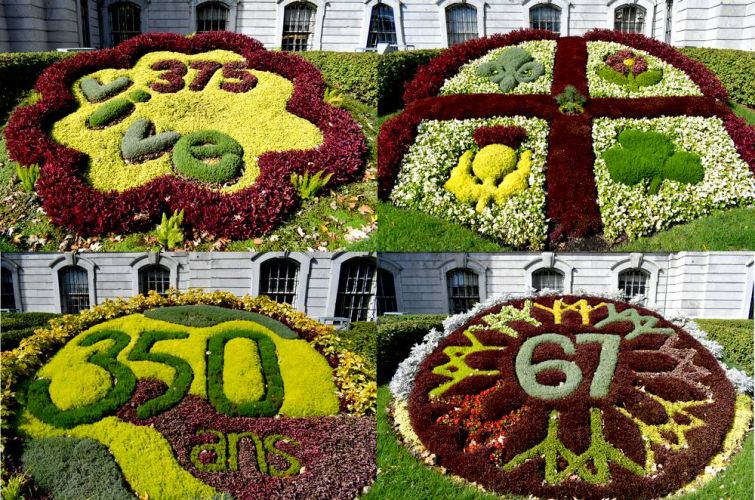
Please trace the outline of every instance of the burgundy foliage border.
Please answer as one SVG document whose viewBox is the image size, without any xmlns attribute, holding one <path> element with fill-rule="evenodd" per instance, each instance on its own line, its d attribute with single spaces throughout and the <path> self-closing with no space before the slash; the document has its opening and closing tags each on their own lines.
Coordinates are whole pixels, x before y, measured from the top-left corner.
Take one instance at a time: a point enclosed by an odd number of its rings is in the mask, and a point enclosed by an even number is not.
<svg viewBox="0 0 755 500">
<path fill-rule="evenodd" d="M 260 42 L 242 35 L 226 32 L 208 32 L 189 37 L 164 33 L 151 33 L 130 39 L 114 48 L 84 53 L 56 64 L 43 72 L 35 86 L 43 98 L 34 105 L 19 108 L 11 117 L 5 132 L 10 157 L 24 165 L 41 164 L 42 172 L 36 186 L 44 209 L 53 222 L 82 234 L 127 233 L 151 229 L 162 214 L 184 209 L 186 226 L 218 236 L 239 239 L 267 233 L 280 223 L 298 205 L 298 195 L 289 180 L 291 172 L 315 172 L 323 169 L 333 174 L 330 183 L 335 186 L 354 180 L 364 167 L 367 147 L 363 133 L 351 115 L 322 101 L 325 85 L 320 72 L 311 64 L 300 57 L 283 52 L 266 51 Z M 288 111 L 317 125 L 324 135 L 324 143 L 315 149 L 264 153 L 258 160 L 260 174 L 252 186 L 229 196 L 171 175 L 155 179 L 144 185 L 122 192 L 99 192 L 84 180 L 87 158 L 82 153 L 58 144 L 46 132 L 55 121 L 75 110 L 77 105 L 70 87 L 78 77 L 105 68 L 130 68 L 144 54 L 158 49 L 193 54 L 216 49 L 230 50 L 246 58 L 251 68 L 278 73 L 294 82 L 294 91 L 287 105 Z"/>
</svg>

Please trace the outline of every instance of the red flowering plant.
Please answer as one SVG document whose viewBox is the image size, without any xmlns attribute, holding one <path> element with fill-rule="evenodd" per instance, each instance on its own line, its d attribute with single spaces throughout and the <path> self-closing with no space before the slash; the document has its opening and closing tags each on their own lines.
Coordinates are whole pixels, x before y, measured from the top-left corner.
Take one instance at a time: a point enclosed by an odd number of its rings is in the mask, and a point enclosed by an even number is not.
<svg viewBox="0 0 755 500">
<path fill-rule="evenodd" d="M 335 186 L 354 180 L 365 165 L 366 143 L 360 127 L 347 111 L 328 105 L 323 99 L 325 84 L 319 71 L 310 63 L 291 53 L 266 51 L 260 42 L 246 36 L 225 32 L 210 32 L 188 37 L 165 33 L 152 33 L 132 38 L 112 49 L 84 53 L 51 66 L 41 74 L 35 87 L 42 97 L 36 104 L 19 108 L 10 118 L 5 133 L 10 157 L 24 165 L 41 164 L 41 175 L 35 187 L 50 221 L 84 235 L 137 232 L 151 229 L 163 214 L 183 210 L 185 226 L 220 237 L 239 239 L 267 233 L 281 223 L 301 201 L 290 180 L 292 173 L 331 173 L 330 185 Z M 178 176 L 166 160 L 165 171 L 124 189 L 99 189 L 92 183 L 90 167 L 95 153 L 86 154 L 53 138 L 54 129 L 64 120 L 104 95 L 107 100 L 86 122 L 92 132 L 99 132 L 95 125 L 116 126 L 150 104 L 151 92 L 162 99 L 165 93 L 180 91 L 193 96 L 215 75 L 225 81 L 216 91 L 233 96 L 256 92 L 267 100 L 263 87 L 248 70 L 267 73 L 292 86 L 288 99 L 283 102 L 281 111 L 310 126 L 311 136 L 319 138 L 309 147 L 267 147 L 249 154 L 256 163 L 255 175 L 237 189 L 228 190 L 202 181 L 187 167 Z M 88 95 L 83 84 L 93 72 L 134 70 L 141 60 L 164 50 L 190 60 L 191 73 L 178 61 L 159 61 L 151 67 L 153 83 L 142 90 L 123 90 L 120 98 L 106 95 L 119 80 L 105 84 L 95 80 Z M 232 155 L 240 153 L 229 136 L 192 138 L 190 133 L 179 138 L 173 153 L 174 164 L 181 141 L 188 139 L 181 150 L 192 152 L 186 164 L 230 164 L 232 175 L 240 170 Z M 178 137 L 163 133 L 153 135 L 158 119 L 152 124 L 145 122 L 142 129 L 127 129 L 133 136 L 129 151 L 146 162 L 171 147 Z M 217 51 L 231 52 L 234 60 L 223 65 L 205 61 L 193 61 L 192 56 L 208 53 L 208 60 Z M 193 116 L 206 110 L 206 105 L 180 111 L 195 113 L 181 120 L 182 126 L 191 117 L 201 124 L 203 117 Z M 125 160 L 129 173 L 123 176 L 130 180 L 143 173 Z M 245 106 L 229 107 L 237 120 L 244 121 Z M 126 133 L 121 149 L 124 158 L 112 158 L 123 163 L 127 155 Z M 182 106 L 174 106 L 174 110 L 160 116 L 169 121 Z M 180 124 L 167 122 L 158 127 L 171 131 Z M 75 85 L 80 81 L 88 103 L 84 101 Z M 271 130 L 258 132 L 256 137 L 269 138 Z M 250 129 L 256 117 L 248 116 Z"/>
</svg>

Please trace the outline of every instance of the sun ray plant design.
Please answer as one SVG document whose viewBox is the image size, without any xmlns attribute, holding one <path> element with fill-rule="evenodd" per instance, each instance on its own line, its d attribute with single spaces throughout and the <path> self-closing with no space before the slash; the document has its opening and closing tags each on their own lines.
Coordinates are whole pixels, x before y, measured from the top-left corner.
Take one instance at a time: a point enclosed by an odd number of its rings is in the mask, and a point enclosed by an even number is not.
<svg viewBox="0 0 755 500">
<path fill-rule="evenodd" d="M 40 164 L 42 173 L 36 187 L 44 209 L 54 223 L 87 236 L 112 232 L 121 234 L 149 230 L 163 214 L 185 210 L 185 225 L 218 237 L 237 239 L 264 234 L 283 222 L 302 200 L 289 181 L 292 175 L 327 174 L 333 187 L 355 180 L 365 164 L 366 142 L 360 127 L 348 112 L 326 102 L 323 78 L 316 68 L 296 55 L 266 50 L 254 39 L 227 32 L 210 32 L 187 37 L 168 34 L 148 34 L 130 39 L 114 48 L 81 54 L 49 67 L 35 85 L 42 98 L 33 105 L 21 107 L 11 117 L 5 131 L 10 157 L 23 165 Z"/>
<path fill-rule="evenodd" d="M 54 321 L 49 329 L 41 329 L 14 351 L 3 352 L 3 415 L 18 414 L 12 432 L 29 444 L 53 442 L 63 436 L 100 443 L 113 456 L 127 487 L 139 498 L 208 498 L 225 493 L 237 498 L 289 498 L 299 495 L 351 499 L 375 479 L 375 374 L 360 356 L 347 350 L 335 331 L 290 308 L 265 298 L 237 298 L 225 292 L 171 292 L 165 297 L 154 294 L 106 303 L 86 312 Z"/>
<path fill-rule="evenodd" d="M 725 88 L 708 69 L 665 44 L 636 34 L 594 29 L 581 37 L 558 37 L 554 33 L 537 30 L 520 30 L 466 42 L 448 49 L 419 69 L 404 93 L 405 110 L 383 123 L 378 140 L 379 196 L 397 206 L 418 210 L 468 227 L 506 246 L 535 250 L 570 240 L 602 235 L 607 244 L 638 238 L 710 214 L 712 210 L 751 205 L 755 200 L 755 130 L 729 110 Z M 527 132 L 520 144 L 478 145 L 471 141 L 477 127 L 521 127 Z M 518 70 L 527 74 L 520 81 Z"/>
<path fill-rule="evenodd" d="M 719 454 L 746 432 L 739 421 L 751 419 L 751 411 L 742 412 L 738 394 L 729 378 L 739 381 L 743 373 L 731 374 L 695 336 L 649 309 L 608 297 L 543 294 L 494 298 L 473 308 L 471 312 L 445 320 L 443 333 L 432 331 L 399 367 L 391 384 L 396 428 L 412 451 L 454 475 L 496 493 L 553 498 L 654 498 L 675 492 L 698 476 L 710 479 L 707 464 L 720 461 Z M 745 390 L 753 392 L 751 380 Z"/>
</svg>

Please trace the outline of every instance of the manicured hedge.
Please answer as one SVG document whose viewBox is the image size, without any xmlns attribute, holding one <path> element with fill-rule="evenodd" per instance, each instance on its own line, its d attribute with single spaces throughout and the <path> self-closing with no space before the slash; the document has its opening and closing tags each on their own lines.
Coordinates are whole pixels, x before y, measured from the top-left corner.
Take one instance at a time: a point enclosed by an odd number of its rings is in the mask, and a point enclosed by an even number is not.
<svg viewBox="0 0 755 500">
<path fill-rule="evenodd" d="M 729 49 L 721 49 L 688 47 L 679 49 L 683 54 L 704 64 L 719 78 L 727 89 L 732 100 L 746 105 L 750 107 L 755 107 L 755 51 L 748 51 Z"/>
<path fill-rule="evenodd" d="M 698 323 L 703 330 L 707 332 L 708 337 L 718 342 L 724 346 L 725 358 L 730 361 L 752 376 L 753 370 L 753 320 L 726 320 L 704 319 L 695 319 L 696 323 Z"/>
<path fill-rule="evenodd" d="M 29 52 L 27 53 L 0 53 L 0 121 L 5 121 L 7 115 L 17 103 L 24 93 L 33 88 L 36 80 L 43 70 L 50 65 L 61 60 L 72 53 L 48 52 Z"/>
<path fill-rule="evenodd" d="M 378 114 L 382 115 L 390 113 L 403 107 L 403 100 L 404 84 L 412 79 L 419 66 L 426 64 L 442 51 L 438 49 L 428 49 L 424 50 L 401 51 L 388 54 L 378 60 L 378 73 L 380 77 L 378 84 Z"/>
<path fill-rule="evenodd" d="M 332 52 L 328 51 L 307 51 L 298 54 L 313 64 L 322 71 L 326 81 L 331 87 L 337 88 L 352 95 L 359 100 L 373 108 L 378 106 L 380 87 L 378 76 L 381 58 L 375 53 Z"/>
<path fill-rule="evenodd" d="M 373 369 L 377 364 L 376 351 L 377 326 L 375 322 L 356 322 L 351 324 L 351 328 L 347 331 L 339 332 L 350 344 L 348 348 L 353 351 L 364 356 L 366 360 L 370 362 Z"/>
<path fill-rule="evenodd" d="M 408 356 L 411 349 L 415 344 L 421 342 L 425 335 L 432 329 L 442 329 L 442 322 L 445 316 L 441 315 L 421 315 L 411 316 L 385 316 L 380 318 L 377 332 L 378 384 L 386 383 L 391 379 L 399 363 Z"/>
<path fill-rule="evenodd" d="M 52 313 L 41 313 L 37 312 L 23 313 L 10 312 L 8 313 L 3 313 L 0 319 L 1 330 L 0 335 L 0 342 L 3 351 L 7 351 L 16 348 L 19 344 L 21 340 L 32 335 L 36 329 L 47 327 L 50 319 L 60 315 Z"/>
</svg>

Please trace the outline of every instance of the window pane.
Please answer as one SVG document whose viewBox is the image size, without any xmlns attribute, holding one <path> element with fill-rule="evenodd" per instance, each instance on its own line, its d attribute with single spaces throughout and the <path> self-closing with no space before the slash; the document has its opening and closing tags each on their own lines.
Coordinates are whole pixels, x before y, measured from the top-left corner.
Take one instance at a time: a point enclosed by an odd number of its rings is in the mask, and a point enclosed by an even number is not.
<svg viewBox="0 0 755 500">
<path fill-rule="evenodd" d="M 537 292 L 545 289 L 554 290 L 561 292 L 563 292 L 564 286 L 564 274 L 556 269 L 550 268 L 546 269 L 541 269 L 534 272 L 532 276 L 532 286 Z"/>
<path fill-rule="evenodd" d="M 615 9 L 615 18 L 614 29 L 620 31 L 624 32 L 643 33 L 646 14 L 646 10 L 642 7 L 638 6 L 623 6 Z"/>
<path fill-rule="evenodd" d="M 367 45 L 368 47 L 372 48 L 376 47 L 379 43 L 386 43 L 395 45 L 397 41 L 393 9 L 387 5 L 380 3 L 373 7 L 371 17 Z"/>
<path fill-rule="evenodd" d="M 621 272 L 619 275 L 619 288 L 624 294 L 625 300 L 629 300 L 639 295 L 647 296 L 647 282 L 650 274 L 640 269 L 630 269 Z"/>
<path fill-rule="evenodd" d="M 551 5 L 538 5 L 530 9 L 530 27 L 534 29 L 542 29 L 560 33 L 560 9 Z"/>
<path fill-rule="evenodd" d="M 454 314 L 464 312 L 468 310 L 480 300 L 479 294 L 478 275 L 469 269 L 458 269 L 447 272 L 447 278 L 448 294 L 450 311 Z"/>
<path fill-rule="evenodd" d="M 289 259 L 279 258 L 267 260 L 261 265 L 260 290 L 260 295 L 266 295 L 273 300 L 280 303 L 294 304 L 295 294 L 296 296 L 297 280 L 299 267 L 298 263 Z"/>
<path fill-rule="evenodd" d="M 364 321 L 368 319 L 370 301 L 372 297 L 372 287 L 376 269 L 375 260 L 363 258 L 350 259 L 341 267 L 335 312 L 335 316 L 348 318 L 352 321 Z"/>
<path fill-rule="evenodd" d="M 89 300 L 88 278 L 86 269 L 76 266 L 69 266 L 59 270 L 59 276 L 62 313 L 77 313 L 90 307 Z"/>
<path fill-rule="evenodd" d="M 12 272 L 6 268 L 2 268 L 1 281 L 0 308 L 7 310 L 16 310 L 15 296 L 14 292 Z"/>
<path fill-rule="evenodd" d="M 312 4 L 298 2 L 287 5 L 284 12 L 284 22 L 281 46 L 282 50 L 293 51 L 305 51 L 311 48 L 314 31 L 316 9 Z"/>
<path fill-rule="evenodd" d="M 223 31 L 227 29 L 227 21 L 229 11 L 227 7 L 219 3 L 204 3 L 197 8 L 197 32 L 219 31 Z"/>
<path fill-rule="evenodd" d="M 377 309 L 378 315 L 382 315 L 387 312 L 394 312 L 398 311 L 397 304 L 394 277 L 390 272 L 383 269 L 378 269 L 377 280 Z"/>
<path fill-rule="evenodd" d="M 134 4 L 127 2 L 120 2 L 109 6 L 110 27 L 112 36 L 112 41 L 113 45 L 117 45 L 123 41 L 138 35 L 141 33 L 141 28 L 140 9 Z"/>
<path fill-rule="evenodd" d="M 165 293 L 170 287 L 170 271 L 166 267 L 159 265 L 149 265 L 139 269 L 139 292 L 144 295 L 148 294 L 151 289 L 161 295 L 165 295 Z"/>
<path fill-rule="evenodd" d="M 453 46 L 478 37 L 477 16 L 477 9 L 473 6 L 466 4 L 456 4 L 449 6 L 446 10 L 447 30 L 448 46 Z"/>
</svg>

